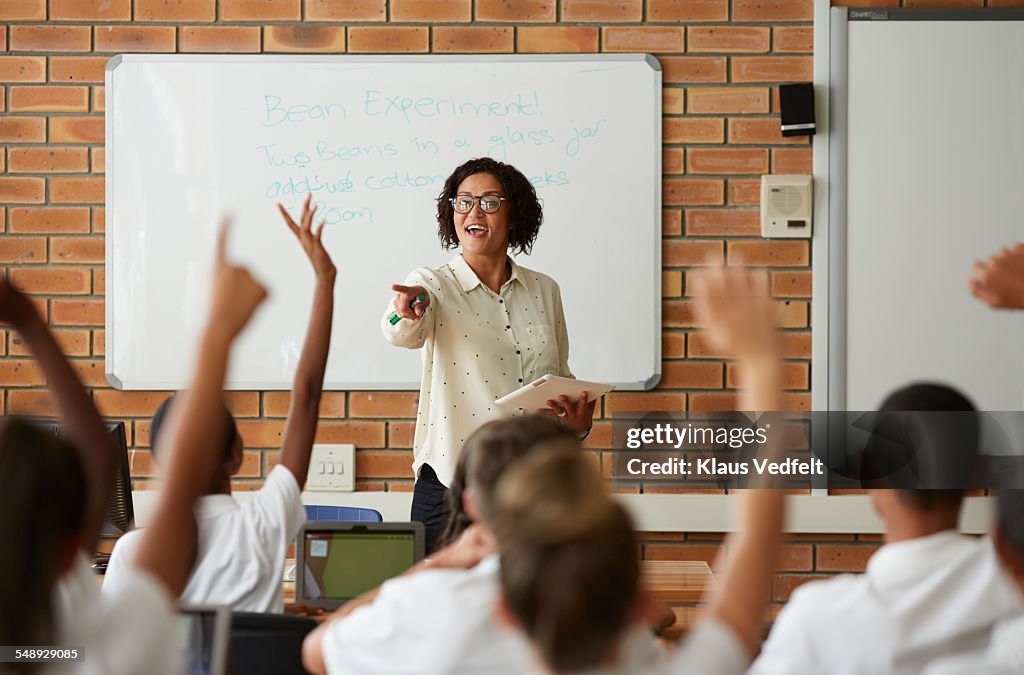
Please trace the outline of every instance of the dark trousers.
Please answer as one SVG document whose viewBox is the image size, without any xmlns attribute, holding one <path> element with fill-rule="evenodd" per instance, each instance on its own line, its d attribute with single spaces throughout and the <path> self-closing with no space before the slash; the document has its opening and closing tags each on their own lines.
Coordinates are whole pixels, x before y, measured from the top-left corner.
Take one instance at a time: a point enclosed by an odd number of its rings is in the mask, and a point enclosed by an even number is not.
<svg viewBox="0 0 1024 675">
<path fill-rule="evenodd" d="M 424 464 L 420 470 L 419 476 L 415 484 L 411 510 L 411 521 L 424 523 L 426 534 L 426 552 L 428 556 L 435 551 L 438 540 L 446 525 L 450 514 L 447 498 L 448 488 L 443 485 L 430 465 Z"/>
</svg>

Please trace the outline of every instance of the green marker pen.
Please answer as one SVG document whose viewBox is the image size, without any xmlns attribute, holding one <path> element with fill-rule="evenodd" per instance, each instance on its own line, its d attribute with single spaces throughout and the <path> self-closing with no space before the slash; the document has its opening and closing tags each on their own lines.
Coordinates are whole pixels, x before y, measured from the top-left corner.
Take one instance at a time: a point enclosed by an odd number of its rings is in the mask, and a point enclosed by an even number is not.
<svg viewBox="0 0 1024 675">
<path fill-rule="evenodd" d="M 417 305 L 426 301 L 426 294 L 420 293 L 409 305 L 410 309 L 414 309 Z M 392 313 L 392 314 L 389 318 L 389 323 L 392 325 L 396 325 L 402 318 L 396 313 Z"/>
</svg>

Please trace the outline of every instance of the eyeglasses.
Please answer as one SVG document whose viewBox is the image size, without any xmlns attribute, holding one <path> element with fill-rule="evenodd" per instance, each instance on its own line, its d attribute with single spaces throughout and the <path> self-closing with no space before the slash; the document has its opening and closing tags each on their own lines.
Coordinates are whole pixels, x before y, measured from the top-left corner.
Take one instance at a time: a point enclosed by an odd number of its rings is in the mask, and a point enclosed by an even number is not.
<svg viewBox="0 0 1024 675">
<path fill-rule="evenodd" d="M 495 195 L 459 195 L 449 200 L 455 211 L 461 214 L 470 212 L 473 208 L 475 203 L 479 201 L 481 210 L 485 213 L 492 214 L 497 212 L 501 207 L 502 202 L 507 201 L 507 198 Z"/>
</svg>

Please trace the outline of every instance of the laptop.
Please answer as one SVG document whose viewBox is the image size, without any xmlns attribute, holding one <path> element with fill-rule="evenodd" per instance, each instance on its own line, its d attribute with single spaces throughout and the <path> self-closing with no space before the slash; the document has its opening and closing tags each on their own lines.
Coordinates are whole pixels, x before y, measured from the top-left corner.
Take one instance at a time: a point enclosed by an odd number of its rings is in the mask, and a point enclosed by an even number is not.
<svg viewBox="0 0 1024 675">
<path fill-rule="evenodd" d="M 425 549 L 425 532 L 422 523 L 414 522 L 389 523 L 310 521 L 299 531 L 296 549 L 296 571 L 295 602 L 330 610 L 400 574 L 424 557 Z"/>
<path fill-rule="evenodd" d="M 232 616 L 231 608 L 226 606 L 184 605 L 178 611 L 179 625 L 179 646 L 185 654 L 185 673 L 189 675 L 226 675 L 228 658 Z"/>
</svg>

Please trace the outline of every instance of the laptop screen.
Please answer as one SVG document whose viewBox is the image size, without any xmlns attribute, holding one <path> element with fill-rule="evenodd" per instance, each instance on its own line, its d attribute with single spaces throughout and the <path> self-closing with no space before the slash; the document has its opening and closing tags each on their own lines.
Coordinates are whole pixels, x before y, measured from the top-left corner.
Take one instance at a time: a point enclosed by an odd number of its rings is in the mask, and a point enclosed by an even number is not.
<svg viewBox="0 0 1024 675">
<path fill-rule="evenodd" d="M 180 609 L 178 615 L 179 645 L 185 656 L 185 673 L 189 675 L 224 675 L 225 669 L 231 618 L 230 608 L 224 607 L 213 607 L 185 606 Z"/>
<path fill-rule="evenodd" d="M 344 601 L 357 596 L 404 572 L 418 560 L 416 529 L 374 529 L 363 526 L 349 527 L 335 529 L 304 529 L 303 551 L 304 567 L 301 600 Z"/>
</svg>

